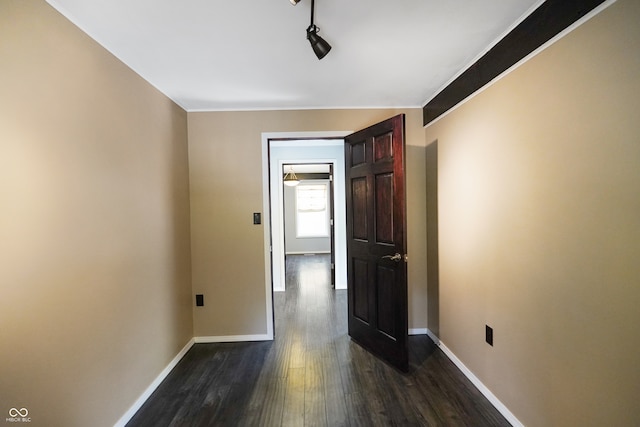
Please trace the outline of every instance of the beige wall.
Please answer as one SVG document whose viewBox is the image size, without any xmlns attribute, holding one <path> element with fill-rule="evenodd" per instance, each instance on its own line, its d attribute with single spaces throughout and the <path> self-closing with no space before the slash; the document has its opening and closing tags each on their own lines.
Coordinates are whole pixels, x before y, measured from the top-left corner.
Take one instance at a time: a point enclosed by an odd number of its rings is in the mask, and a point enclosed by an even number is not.
<svg viewBox="0 0 640 427">
<path fill-rule="evenodd" d="M 426 130 L 426 142 L 437 141 L 439 216 L 439 320 L 433 319 L 443 341 L 526 426 L 632 426 L 640 420 L 640 369 L 637 362 L 640 351 L 640 166 L 640 1 L 621 0 Z M 484 343 L 484 324 L 494 327 L 494 348 Z"/>
<path fill-rule="evenodd" d="M 28 408 L 32 426 L 112 426 L 192 336 L 187 144 L 187 114 L 144 81 L 41 0 L 1 0 L 0 5 L 0 265 L 0 421 L 6 419 L 10 407 Z"/>
<path fill-rule="evenodd" d="M 426 290 L 426 265 L 421 261 L 426 255 L 426 226 L 424 220 L 426 196 L 424 141 L 420 109 L 394 110 L 377 109 L 373 110 L 327 110 L 189 113 L 189 148 L 191 201 L 193 292 L 205 294 L 205 306 L 194 309 L 195 336 L 258 335 L 267 333 L 266 320 L 265 270 L 263 226 L 252 225 L 252 212 L 261 212 L 263 204 L 261 133 L 266 132 L 292 132 L 357 130 L 400 113 L 406 113 L 408 228 L 410 328 L 425 328 L 427 323 Z"/>
</svg>

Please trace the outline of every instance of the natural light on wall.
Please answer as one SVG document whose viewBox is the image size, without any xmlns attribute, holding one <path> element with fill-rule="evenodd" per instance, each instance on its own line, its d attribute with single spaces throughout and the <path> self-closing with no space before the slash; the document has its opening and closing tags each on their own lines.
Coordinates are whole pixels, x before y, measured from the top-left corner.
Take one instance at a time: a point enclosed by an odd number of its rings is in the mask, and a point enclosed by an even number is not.
<svg viewBox="0 0 640 427">
<path fill-rule="evenodd" d="M 296 187 L 296 233 L 298 238 L 311 237 L 328 237 L 329 233 L 328 198 L 328 183 L 322 183 L 306 184 L 302 183 Z"/>
</svg>

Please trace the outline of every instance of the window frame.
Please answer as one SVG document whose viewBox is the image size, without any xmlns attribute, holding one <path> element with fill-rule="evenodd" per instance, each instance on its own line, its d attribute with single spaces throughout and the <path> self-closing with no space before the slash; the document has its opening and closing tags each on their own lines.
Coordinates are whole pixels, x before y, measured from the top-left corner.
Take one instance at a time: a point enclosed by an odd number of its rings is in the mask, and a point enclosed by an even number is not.
<svg viewBox="0 0 640 427">
<path fill-rule="evenodd" d="M 295 231 L 297 239 L 328 238 L 330 237 L 330 195 L 329 180 L 306 180 L 300 182 L 300 184 L 294 188 Z M 299 203 L 298 198 L 298 192 L 301 187 L 304 188 L 305 184 L 307 186 L 316 186 L 320 185 L 324 186 L 325 198 L 325 203 L 324 210 L 318 212 L 324 212 L 324 223 L 325 225 L 322 233 L 314 234 L 301 234 L 299 226 L 300 222 L 299 217 L 300 214 L 304 214 L 304 211 L 301 212 L 298 208 Z"/>
</svg>

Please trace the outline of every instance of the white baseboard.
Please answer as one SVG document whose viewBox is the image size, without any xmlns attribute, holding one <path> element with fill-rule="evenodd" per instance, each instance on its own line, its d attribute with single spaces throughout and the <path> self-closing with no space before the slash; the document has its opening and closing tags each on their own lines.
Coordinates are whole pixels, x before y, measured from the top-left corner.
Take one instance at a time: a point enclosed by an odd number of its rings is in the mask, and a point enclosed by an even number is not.
<svg viewBox="0 0 640 427">
<path fill-rule="evenodd" d="M 428 332 L 427 328 L 409 328 L 408 331 L 408 335 L 424 335 L 428 333 L 427 330 Z"/>
<path fill-rule="evenodd" d="M 114 427 L 124 427 L 131 419 L 161 383 L 195 343 L 195 339 L 192 338 L 154 380 L 127 411 L 114 425 Z"/>
<path fill-rule="evenodd" d="M 446 345 L 436 336 L 431 331 L 427 331 L 429 336 L 433 335 L 432 339 L 440 348 L 443 352 L 462 372 L 479 390 L 490 402 L 507 420 L 513 427 L 525 427 L 494 394 L 478 379 Z"/>
<path fill-rule="evenodd" d="M 335 284 L 335 288 L 333 289 L 340 290 L 347 290 L 347 283 L 345 282 L 339 282 Z"/>
<path fill-rule="evenodd" d="M 195 343 L 212 343 L 235 342 L 262 341 L 270 341 L 274 338 L 266 334 L 263 335 L 247 335 L 225 336 L 208 336 L 194 337 Z"/>
<path fill-rule="evenodd" d="M 440 340 L 438 336 L 431 331 L 432 330 L 427 329 L 426 333 L 436 345 L 440 345 Z"/>
<path fill-rule="evenodd" d="M 335 290 L 346 290 L 347 288 L 347 284 L 345 283 L 340 282 L 335 284 Z M 287 290 L 281 287 L 274 287 L 273 290 L 273 292 L 284 292 Z"/>
</svg>

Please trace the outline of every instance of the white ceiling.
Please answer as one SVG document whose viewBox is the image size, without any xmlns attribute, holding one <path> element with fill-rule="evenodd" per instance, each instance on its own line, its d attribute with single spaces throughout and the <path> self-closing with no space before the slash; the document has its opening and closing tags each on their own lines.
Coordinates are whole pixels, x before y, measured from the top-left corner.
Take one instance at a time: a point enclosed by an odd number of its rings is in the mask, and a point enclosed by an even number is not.
<svg viewBox="0 0 640 427">
<path fill-rule="evenodd" d="M 47 0 L 50 4 L 153 85 L 188 111 L 221 110 L 381 107 L 421 107 L 443 87 L 540 4 L 542 0 L 320 0 L 315 3 L 315 24 L 321 28 L 320 35 L 334 47 L 324 59 L 318 61 L 306 39 L 306 29 L 309 24 L 311 0 L 303 0 L 295 7 L 287 0 L 245 0 L 241 1 L 191 0 Z"/>
</svg>

